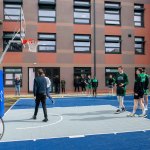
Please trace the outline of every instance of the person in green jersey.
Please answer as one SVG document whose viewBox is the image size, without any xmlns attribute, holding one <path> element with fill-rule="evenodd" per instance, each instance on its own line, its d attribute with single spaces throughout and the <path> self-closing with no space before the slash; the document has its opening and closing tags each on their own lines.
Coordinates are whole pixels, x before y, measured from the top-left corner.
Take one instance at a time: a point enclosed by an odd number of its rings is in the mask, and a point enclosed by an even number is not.
<svg viewBox="0 0 150 150">
<path fill-rule="evenodd" d="M 148 102 L 149 88 L 149 76 L 150 75 L 146 74 L 146 72 L 144 68 L 141 74 L 140 73 L 142 84 L 143 82 L 144 93 L 143 102 L 145 105 L 145 110 L 148 110 Z"/>
<path fill-rule="evenodd" d="M 93 97 L 96 97 L 97 95 L 98 80 L 97 80 L 95 76 L 92 80 L 92 85 L 93 93 Z"/>
<path fill-rule="evenodd" d="M 119 109 L 116 110 L 116 113 L 120 113 L 125 111 L 124 101 L 124 97 L 126 94 L 126 85 L 127 87 L 129 80 L 128 82 L 128 78 L 127 74 L 125 74 L 122 66 L 119 66 L 118 69 L 118 73 L 117 73 L 115 78 L 116 90 L 117 97 L 119 104 Z"/>
<path fill-rule="evenodd" d="M 107 84 L 108 89 L 109 87 L 109 94 L 110 92 L 113 96 L 113 90 L 115 82 L 115 80 L 112 75 L 111 73 L 109 76 L 109 77 L 106 82 Z"/>
<path fill-rule="evenodd" d="M 134 101 L 133 112 L 127 115 L 129 117 L 134 117 L 137 109 L 138 108 L 138 104 L 139 104 L 142 110 L 142 114 L 138 116 L 142 117 L 146 117 L 146 115 L 144 107 L 143 100 L 142 102 L 144 95 L 144 85 L 141 81 L 141 77 L 140 74 L 142 73 L 142 69 L 140 68 L 139 67 L 136 71 L 136 75 L 134 85 Z"/>
<path fill-rule="evenodd" d="M 89 74 L 86 80 L 86 84 L 87 94 L 90 96 L 92 92 L 92 80 L 90 75 Z"/>
</svg>

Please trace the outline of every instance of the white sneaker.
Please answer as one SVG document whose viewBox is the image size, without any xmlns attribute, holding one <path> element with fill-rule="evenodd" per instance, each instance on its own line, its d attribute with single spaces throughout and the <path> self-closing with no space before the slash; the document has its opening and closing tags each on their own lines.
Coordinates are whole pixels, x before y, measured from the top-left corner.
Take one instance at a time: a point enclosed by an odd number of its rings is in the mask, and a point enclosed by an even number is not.
<svg viewBox="0 0 150 150">
<path fill-rule="evenodd" d="M 144 118 L 148 116 L 145 114 L 140 114 L 139 117 L 144 117 Z"/>
</svg>

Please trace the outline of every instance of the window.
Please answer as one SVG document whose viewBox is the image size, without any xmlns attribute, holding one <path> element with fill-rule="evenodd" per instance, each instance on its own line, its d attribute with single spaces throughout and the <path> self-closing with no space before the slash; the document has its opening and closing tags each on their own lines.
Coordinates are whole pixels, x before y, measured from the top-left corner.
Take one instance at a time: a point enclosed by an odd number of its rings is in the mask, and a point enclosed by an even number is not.
<svg viewBox="0 0 150 150">
<path fill-rule="evenodd" d="M 107 85 L 107 81 L 109 77 L 109 75 L 112 75 L 114 79 L 115 77 L 118 72 L 118 68 L 116 67 L 106 67 L 105 70 L 105 85 Z"/>
<path fill-rule="evenodd" d="M 56 0 L 39 0 L 39 4 L 55 4 L 56 2 Z"/>
<path fill-rule="evenodd" d="M 120 25 L 121 24 L 121 20 L 120 17 L 121 19 L 120 14 L 121 10 L 120 3 L 106 2 L 105 3 L 105 18 L 104 16 L 105 20 L 105 24 L 108 25 Z"/>
<path fill-rule="evenodd" d="M 74 34 L 74 52 L 91 52 L 91 35 L 80 35 L 76 34 L 75 36 Z"/>
<path fill-rule="evenodd" d="M 90 75 L 91 75 L 91 68 L 89 67 L 74 67 L 74 76 L 79 76 L 80 77 L 82 75 L 87 75 L 85 76 Z"/>
<path fill-rule="evenodd" d="M 14 81 L 16 77 L 19 77 L 22 81 L 22 68 L 20 67 L 14 67 L 16 68 L 10 67 L 5 67 L 7 68 L 3 68 L 4 72 L 4 86 L 7 87 L 14 87 Z"/>
<path fill-rule="evenodd" d="M 39 22 L 56 22 L 56 7 L 55 3 L 49 3 L 49 5 L 47 4 L 46 3 L 48 0 L 46 1 L 42 1 L 45 2 L 45 4 L 41 4 L 39 3 L 38 19 Z M 50 2 L 54 2 L 54 0 L 53 1 L 51 0 Z"/>
<path fill-rule="evenodd" d="M 119 36 L 105 36 L 105 53 L 107 53 L 110 54 L 108 53 L 113 54 L 121 54 L 121 37 Z"/>
<path fill-rule="evenodd" d="M 135 54 L 144 54 L 144 49 L 145 45 L 144 47 L 145 44 L 144 37 L 135 37 Z"/>
<path fill-rule="evenodd" d="M 8 49 L 9 52 L 21 52 L 22 50 L 22 43 L 18 41 L 20 41 L 20 33 L 18 33 L 15 38 L 14 40 L 17 40 L 18 42 L 11 43 Z M 4 32 L 3 35 L 3 47 L 4 51 L 5 49 L 8 44 L 11 39 L 12 41 L 12 39 L 15 35 L 17 33 L 8 32 Z"/>
<path fill-rule="evenodd" d="M 20 20 L 20 12 L 22 4 L 21 3 L 17 3 L 16 1 L 16 3 L 12 3 L 4 2 L 4 20 L 16 21 Z"/>
<path fill-rule="evenodd" d="M 38 46 L 38 51 L 41 52 L 55 52 L 56 50 L 56 34 L 52 33 L 54 34 L 49 34 L 39 33 L 38 38 L 39 39 Z"/>
<path fill-rule="evenodd" d="M 77 24 L 90 24 L 91 20 L 91 11 L 90 6 L 91 8 L 90 4 L 90 0 L 74 0 L 74 23 Z"/>
<path fill-rule="evenodd" d="M 142 4 L 135 4 L 134 7 L 134 25 L 137 27 L 143 27 L 144 25 L 144 5 Z"/>
</svg>

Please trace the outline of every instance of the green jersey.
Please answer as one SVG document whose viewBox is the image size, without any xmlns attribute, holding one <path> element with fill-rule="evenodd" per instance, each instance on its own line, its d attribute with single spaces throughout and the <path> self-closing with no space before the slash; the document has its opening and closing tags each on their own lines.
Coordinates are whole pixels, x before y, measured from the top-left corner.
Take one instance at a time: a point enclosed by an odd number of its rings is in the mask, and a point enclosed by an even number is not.
<svg viewBox="0 0 150 150">
<path fill-rule="evenodd" d="M 122 73 L 119 73 L 116 75 L 115 82 L 117 86 L 117 96 L 125 96 L 126 92 L 126 87 L 128 84 L 129 83 L 128 76 L 124 73 L 120 74 Z M 119 86 L 122 85 L 123 84 L 123 86 Z"/>
<path fill-rule="evenodd" d="M 93 88 L 97 88 L 98 86 L 98 81 L 95 77 L 92 81 L 92 86 Z"/>
</svg>

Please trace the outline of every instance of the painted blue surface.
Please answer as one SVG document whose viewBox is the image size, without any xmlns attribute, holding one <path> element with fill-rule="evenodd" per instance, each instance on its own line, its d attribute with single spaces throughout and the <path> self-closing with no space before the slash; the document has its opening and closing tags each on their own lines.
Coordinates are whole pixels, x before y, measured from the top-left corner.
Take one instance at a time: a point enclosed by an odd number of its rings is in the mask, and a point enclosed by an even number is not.
<svg viewBox="0 0 150 150">
<path fill-rule="evenodd" d="M 4 71 L 0 70 L 0 117 L 1 119 L 4 115 L 4 93 L 3 80 L 3 72 Z"/>
<path fill-rule="evenodd" d="M 87 136 L 82 138 L 76 138 L 72 139 L 68 138 L 69 137 L 64 138 L 46 139 L 33 141 L 29 140 L 30 141 L 9 142 L 0 143 L 0 149 L 5 150 L 37 150 L 43 150 L 41 149 L 48 150 L 100 150 L 150 150 L 150 130 L 145 132 L 120 133 L 115 135 L 114 134 L 98 135 Z M 102 97 L 93 98 L 87 97 L 61 98 L 57 98 L 55 99 L 55 103 L 56 104 L 52 105 L 50 100 L 47 99 L 47 107 L 51 108 L 52 107 L 67 107 L 82 106 L 107 105 L 118 106 L 118 104 L 116 96 L 100 96 Z M 35 104 L 33 99 L 20 99 L 15 106 L 11 109 L 25 109 L 29 108 L 33 109 Z M 125 99 L 125 104 L 126 108 L 128 111 L 132 111 L 133 103 L 133 97 L 131 96 L 126 96 Z M 150 114 L 148 111 L 148 118 L 150 118 Z M 141 113 L 141 110 L 138 110 L 137 113 Z"/>
<path fill-rule="evenodd" d="M 88 136 L 81 138 L 73 138 L 75 139 L 66 138 L 46 139 L 34 141 L 26 141 L 14 142 L 4 143 L 0 143 L 0 149 L 5 150 L 52 150 L 150 150 L 150 131 L 145 132 L 124 133 L 113 135 L 115 134 L 102 135 L 98 135 Z"/>
</svg>

